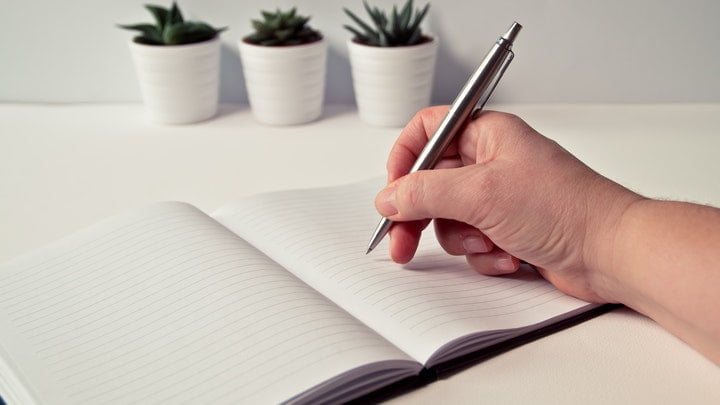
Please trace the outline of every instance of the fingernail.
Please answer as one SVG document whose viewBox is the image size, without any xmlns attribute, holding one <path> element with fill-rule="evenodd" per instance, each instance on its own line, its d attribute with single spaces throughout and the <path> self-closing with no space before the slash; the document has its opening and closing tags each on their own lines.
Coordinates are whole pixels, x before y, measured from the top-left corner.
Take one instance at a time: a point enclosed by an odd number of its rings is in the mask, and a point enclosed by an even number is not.
<svg viewBox="0 0 720 405">
<path fill-rule="evenodd" d="M 477 236 L 468 236 L 463 239 L 462 242 L 463 247 L 467 253 L 483 253 L 490 252 L 491 248 L 483 237 Z"/>
<path fill-rule="evenodd" d="M 395 187 L 387 187 L 381 191 L 378 195 L 377 199 L 378 203 L 378 209 L 382 215 L 388 217 L 399 213 L 395 205 L 396 189 Z"/>
<path fill-rule="evenodd" d="M 499 258 L 495 260 L 494 266 L 497 271 L 504 273 L 509 273 L 515 271 L 515 264 L 513 261 L 512 257 L 508 256 L 504 256 Z"/>
</svg>

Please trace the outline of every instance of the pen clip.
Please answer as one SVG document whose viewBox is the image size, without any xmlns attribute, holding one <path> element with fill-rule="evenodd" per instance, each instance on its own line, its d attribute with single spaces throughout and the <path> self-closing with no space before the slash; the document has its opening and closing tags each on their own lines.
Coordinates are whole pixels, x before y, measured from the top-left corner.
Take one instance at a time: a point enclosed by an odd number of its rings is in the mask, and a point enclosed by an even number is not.
<svg viewBox="0 0 720 405">
<path fill-rule="evenodd" d="M 473 113 L 471 118 L 475 119 L 482 110 L 489 99 L 495 88 L 504 74 L 507 68 L 514 57 L 512 50 L 507 50 L 508 53 L 503 62 L 491 85 L 483 95 L 479 101 L 479 107 L 477 107 Z"/>
</svg>

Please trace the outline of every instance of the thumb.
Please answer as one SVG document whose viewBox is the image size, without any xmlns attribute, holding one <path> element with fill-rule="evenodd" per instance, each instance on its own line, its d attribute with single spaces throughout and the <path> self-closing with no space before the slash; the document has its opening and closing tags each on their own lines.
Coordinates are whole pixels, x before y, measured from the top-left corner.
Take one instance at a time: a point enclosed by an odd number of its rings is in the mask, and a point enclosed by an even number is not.
<svg viewBox="0 0 720 405">
<path fill-rule="evenodd" d="M 402 177 L 391 183 L 377 195 L 375 202 L 376 207 L 380 214 L 394 221 L 408 221 L 435 218 L 452 219 L 474 225 L 479 216 L 480 210 L 487 202 L 487 196 L 492 195 L 488 182 L 489 176 L 486 175 L 487 168 L 478 164 L 456 168 L 418 171 Z"/>
</svg>

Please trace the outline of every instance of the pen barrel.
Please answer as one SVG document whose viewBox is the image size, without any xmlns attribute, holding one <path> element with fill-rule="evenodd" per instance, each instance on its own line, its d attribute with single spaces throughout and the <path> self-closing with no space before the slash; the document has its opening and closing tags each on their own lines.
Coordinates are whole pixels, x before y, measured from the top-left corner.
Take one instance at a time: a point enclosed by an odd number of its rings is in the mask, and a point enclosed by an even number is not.
<svg viewBox="0 0 720 405">
<path fill-rule="evenodd" d="M 512 42 L 505 38 L 500 38 L 487 54 L 483 61 L 469 79 L 456 98 L 447 114 L 418 157 L 410 172 L 432 169 L 442 156 L 445 150 L 469 119 L 479 101 L 488 97 L 494 88 L 493 83 L 497 75 L 501 73 L 511 51 Z"/>
</svg>

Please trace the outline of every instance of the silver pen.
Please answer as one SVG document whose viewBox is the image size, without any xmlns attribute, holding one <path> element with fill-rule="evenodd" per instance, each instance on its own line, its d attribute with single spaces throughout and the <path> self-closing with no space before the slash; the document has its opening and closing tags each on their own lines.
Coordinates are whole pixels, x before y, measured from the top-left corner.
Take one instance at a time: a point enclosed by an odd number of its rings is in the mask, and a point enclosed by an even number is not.
<svg viewBox="0 0 720 405">
<path fill-rule="evenodd" d="M 514 56 L 511 47 L 522 26 L 514 21 L 508 31 L 498 39 L 475 72 L 471 76 L 456 98 L 445 117 L 416 160 L 409 173 L 433 168 L 453 139 L 463 126 L 472 116 L 481 111 Z M 371 252 L 381 241 L 390 229 L 392 221 L 383 217 L 372 235 L 366 254 Z"/>
</svg>

